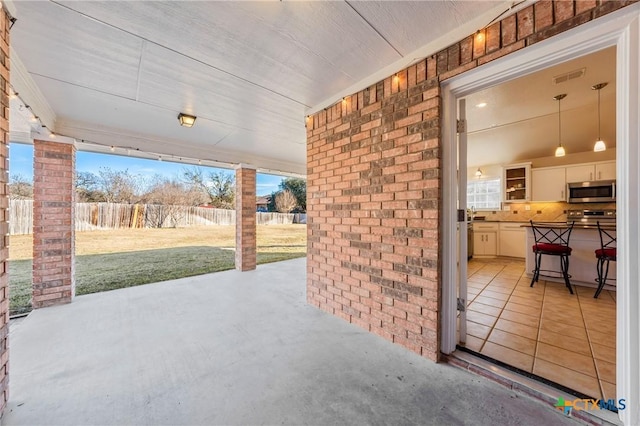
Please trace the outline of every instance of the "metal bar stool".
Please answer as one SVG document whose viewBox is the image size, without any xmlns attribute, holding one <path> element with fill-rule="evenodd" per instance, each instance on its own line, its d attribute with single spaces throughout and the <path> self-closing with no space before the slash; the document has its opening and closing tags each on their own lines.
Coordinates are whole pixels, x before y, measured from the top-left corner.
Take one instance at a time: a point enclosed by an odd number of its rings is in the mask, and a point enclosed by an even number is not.
<svg viewBox="0 0 640 426">
<path fill-rule="evenodd" d="M 604 229 L 601 226 L 598 220 L 597 225 L 601 244 L 599 249 L 594 250 L 597 260 L 597 271 L 598 277 L 596 281 L 598 282 L 598 287 L 594 295 L 594 299 L 598 297 L 606 283 L 609 270 L 610 261 L 616 261 L 617 255 L 616 238 Z"/>
<path fill-rule="evenodd" d="M 574 225 L 574 221 L 560 228 L 558 223 L 552 223 L 536 222 L 530 221 L 534 236 L 535 243 L 532 247 L 535 257 L 535 268 L 533 271 L 533 277 L 530 286 L 531 287 L 539 280 L 540 272 L 546 272 L 542 276 L 558 277 L 562 277 L 570 293 L 573 294 L 568 271 L 569 267 L 569 257 L 573 249 L 569 245 L 569 240 Z M 559 257 L 560 263 L 561 271 L 545 270 L 541 270 L 541 265 L 542 255 L 546 255 Z"/>
</svg>

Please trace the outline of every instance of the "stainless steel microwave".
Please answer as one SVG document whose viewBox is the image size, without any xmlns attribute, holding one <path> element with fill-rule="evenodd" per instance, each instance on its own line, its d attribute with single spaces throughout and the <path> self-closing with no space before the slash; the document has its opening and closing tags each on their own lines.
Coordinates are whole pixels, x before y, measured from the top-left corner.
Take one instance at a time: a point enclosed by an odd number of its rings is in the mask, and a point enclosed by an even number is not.
<svg viewBox="0 0 640 426">
<path fill-rule="evenodd" d="M 608 203 L 616 201 L 616 180 L 601 180 L 599 181 L 593 181 L 569 183 L 567 185 L 567 203 Z"/>
</svg>

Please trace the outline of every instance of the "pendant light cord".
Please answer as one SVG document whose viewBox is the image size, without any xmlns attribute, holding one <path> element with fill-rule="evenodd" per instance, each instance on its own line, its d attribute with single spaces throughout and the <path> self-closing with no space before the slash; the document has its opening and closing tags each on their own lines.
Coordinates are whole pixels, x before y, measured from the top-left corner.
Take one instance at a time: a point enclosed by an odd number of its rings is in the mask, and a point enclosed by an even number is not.
<svg viewBox="0 0 640 426">
<path fill-rule="evenodd" d="M 601 88 L 599 88 L 598 91 L 598 141 L 601 141 L 601 123 L 600 104 L 600 94 Z"/>
<path fill-rule="evenodd" d="M 558 140 L 559 144 L 557 145 L 561 146 L 561 109 L 560 105 L 561 103 L 561 99 L 562 98 L 558 99 L 558 130 L 559 136 Z"/>
</svg>

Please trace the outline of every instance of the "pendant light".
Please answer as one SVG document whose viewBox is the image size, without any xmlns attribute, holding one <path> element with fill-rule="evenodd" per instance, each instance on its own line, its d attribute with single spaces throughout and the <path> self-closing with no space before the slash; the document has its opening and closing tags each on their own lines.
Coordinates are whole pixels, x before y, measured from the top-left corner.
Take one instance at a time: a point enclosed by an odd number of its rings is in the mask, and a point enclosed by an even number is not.
<svg viewBox="0 0 640 426">
<path fill-rule="evenodd" d="M 561 157 L 565 156 L 565 150 L 561 142 L 561 100 L 568 96 L 565 94 L 561 94 L 554 96 L 554 100 L 558 101 L 558 146 L 555 151 L 555 157 Z"/>
<path fill-rule="evenodd" d="M 481 178 L 483 174 L 480 168 L 478 168 L 475 173 L 475 177 L 479 179 L 480 178 Z"/>
<path fill-rule="evenodd" d="M 601 125 L 600 102 L 600 90 L 605 87 L 609 84 L 605 82 L 601 83 L 595 85 L 590 88 L 598 91 L 598 138 L 594 146 L 594 152 L 601 152 L 606 150 L 606 146 L 605 143 L 601 137 Z"/>
</svg>

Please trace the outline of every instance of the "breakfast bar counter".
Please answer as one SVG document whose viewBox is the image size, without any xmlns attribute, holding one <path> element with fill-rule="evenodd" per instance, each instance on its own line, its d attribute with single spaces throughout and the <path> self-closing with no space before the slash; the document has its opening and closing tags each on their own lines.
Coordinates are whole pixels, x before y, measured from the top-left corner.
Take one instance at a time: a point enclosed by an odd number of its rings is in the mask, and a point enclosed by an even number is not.
<svg viewBox="0 0 640 426">
<path fill-rule="evenodd" d="M 596 268 L 597 260 L 594 251 L 600 248 L 600 239 L 598 230 L 596 225 L 576 223 L 573 228 L 569 242 L 572 252 L 569 258 L 569 271 L 571 284 L 596 288 L 597 272 Z M 532 248 L 535 243 L 532 226 L 526 223 L 523 227 L 527 228 L 526 247 L 526 273 L 530 278 L 535 265 L 535 258 Z M 541 269 L 546 270 L 560 271 L 560 262 L 558 257 L 548 256 L 542 256 Z M 542 225 L 534 222 L 537 228 L 548 229 L 560 229 L 568 227 L 566 222 L 548 223 Z M 616 278 L 616 262 L 610 262 L 609 278 Z M 541 275 L 539 279 L 563 283 L 562 277 L 547 277 Z M 615 225 L 601 225 L 601 227 L 614 236 L 616 229 Z"/>
</svg>

